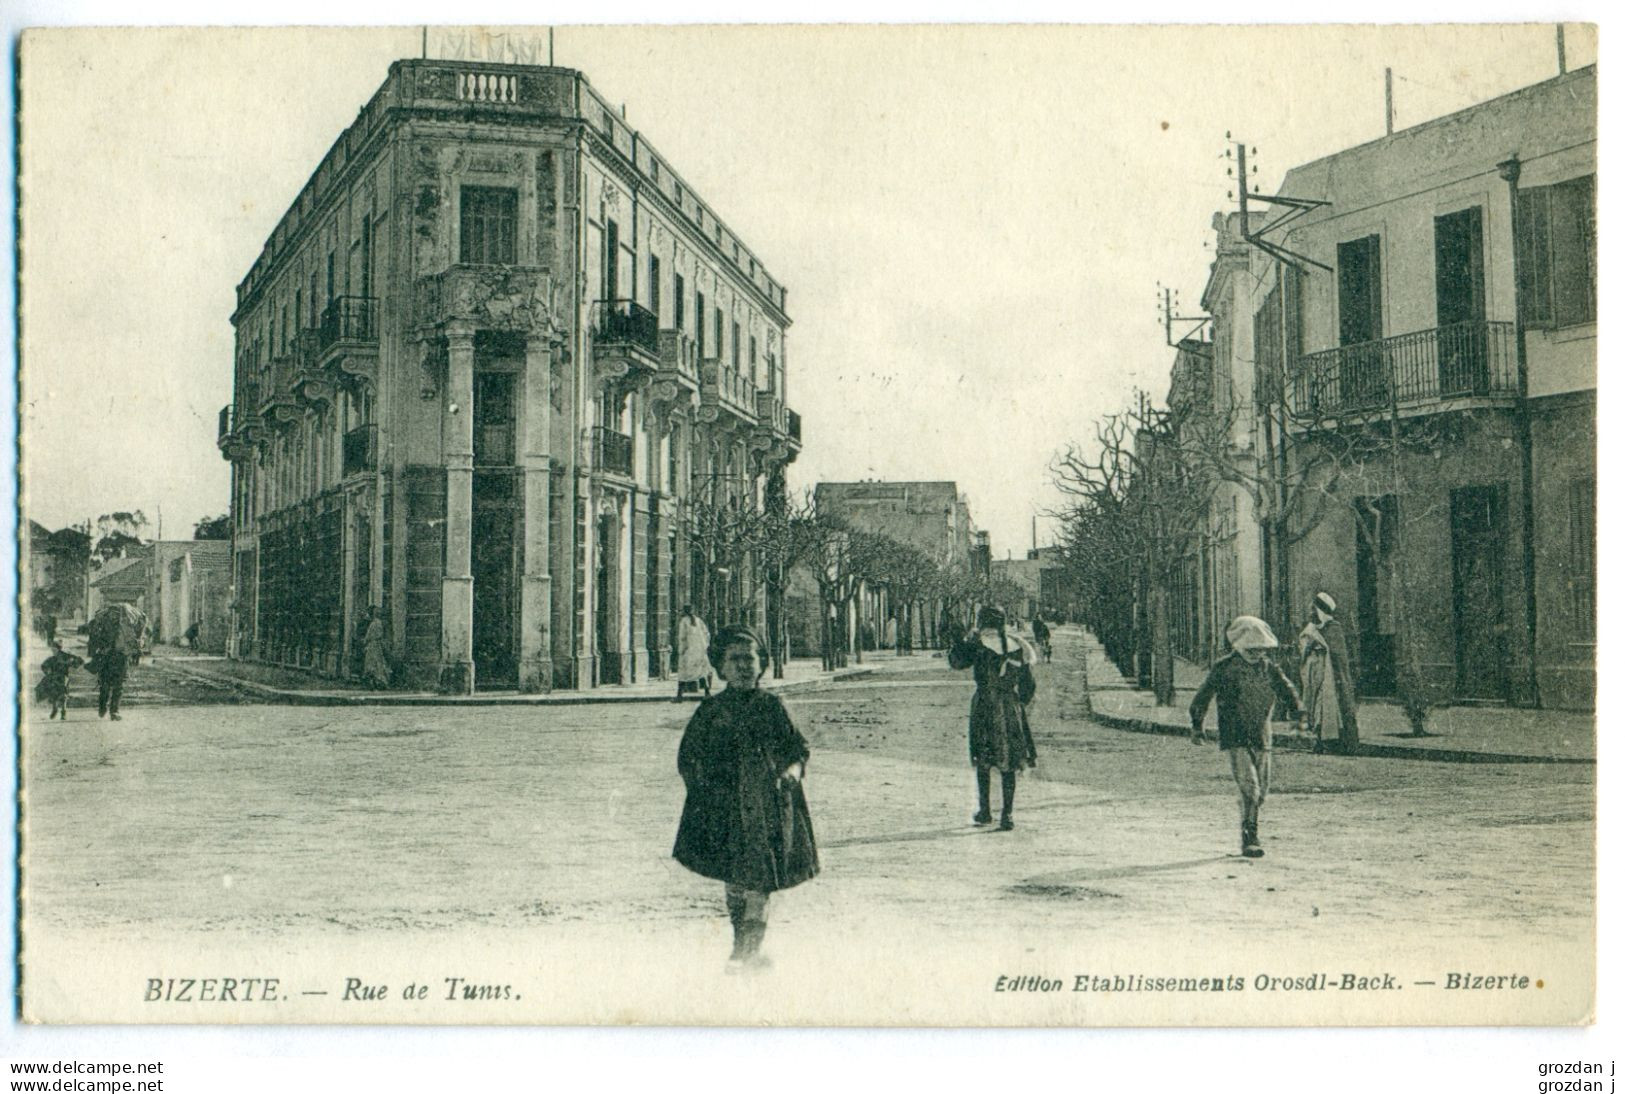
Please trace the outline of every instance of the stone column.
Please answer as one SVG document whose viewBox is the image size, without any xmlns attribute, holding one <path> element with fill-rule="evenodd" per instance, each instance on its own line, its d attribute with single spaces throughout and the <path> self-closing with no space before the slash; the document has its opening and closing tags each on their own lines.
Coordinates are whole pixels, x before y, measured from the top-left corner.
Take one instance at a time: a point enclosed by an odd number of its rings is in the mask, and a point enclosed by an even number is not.
<svg viewBox="0 0 1625 1094">
<path fill-rule="evenodd" d="M 521 474 L 524 506 L 523 528 L 524 562 L 520 593 L 519 688 L 525 692 L 544 692 L 552 690 L 553 672 L 551 637 L 552 589 L 550 535 L 550 490 L 552 406 L 551 401 L 552 346 L 545 334 L 533 334 L 527 339 L 522 418 Z"/>
<path fill-rule="evenodd" d="M 473 582 L 471 565 L 473 457 L 473 391 L 474 329 L 458 323 L 446 329 L 449 359 L 442 422 L 442 446 L 446 472 L 445 557 L 442 593 L 442 639 L 440 689 L 447 693 L 472 694 L 475 682 L 472 648 Z"/>
</svg>

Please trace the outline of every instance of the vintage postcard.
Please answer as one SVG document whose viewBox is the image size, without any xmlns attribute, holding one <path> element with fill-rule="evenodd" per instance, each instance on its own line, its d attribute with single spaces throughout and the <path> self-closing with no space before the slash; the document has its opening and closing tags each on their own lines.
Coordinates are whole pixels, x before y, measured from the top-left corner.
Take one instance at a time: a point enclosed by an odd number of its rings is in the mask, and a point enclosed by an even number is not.
<svg viewBox="0 0 1625 1094">
<path fill-rule="evenodd" d="M 1591 25 L 1377 27 L 468 27 L 29 30 L 20 41 L 20 983 L 23 1020 L 51 1024 L 1076 1026 L 1577 1025 L 1593 1020 L 1596 977 L 1597 32 Z"/>
</svg>

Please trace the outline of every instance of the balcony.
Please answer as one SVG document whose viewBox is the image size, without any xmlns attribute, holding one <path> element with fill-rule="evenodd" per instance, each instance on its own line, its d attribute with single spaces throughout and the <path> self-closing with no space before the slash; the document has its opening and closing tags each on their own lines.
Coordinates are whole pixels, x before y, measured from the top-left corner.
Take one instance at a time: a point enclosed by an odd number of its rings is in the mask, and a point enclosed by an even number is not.
<svg viewBox="0 0 1625 1094">
<path fill-rule="evenodd" d="M 649 392 L 650 398 L 656 403 L 671 407 L 692 405 L 696 400 L 699 387 L 698 356 L 697 343 L 683 332 L 674 330 L 660 330 L 659 335 L 659 365 Z"/>
<path fill-rule="evenodd" d="M 654 376 L 661 364 L 661 348 L 657 317 L 647 309 L 631 300 L 607 300 L 594 303 L 591 315 L 592 352 L 595 375 L 600 382 L 614 382 L 634 386 Z"/>
<path fill-rule="evenodd" d="M 781 438 L 788 436 L 788 410 L 775 393 L 762 391 L 758 391 L 755 396 L 757 417 L 760 425 L 771 430 L 774 435 Z"/>
<path fill-rule="evenodd" d="M 296 358 L 288 354 L 273 359 L 261 375 L 259 411 L 262 418 L 268 425 L 287 425 L 298 420 L 302 414 L 302 409 L 295 398 L 293 386 L 300 369 Z"/>
<path fill-rule="evenodd" d="M 233 462 L 247 455 L 249 448 L 246 437 L 235 426 L 234 406 L 228 403 L 220 409 L 218 418 L 217 439 L 217 446 L 224 458 Z"/>
<path fill-rule="evenodd" d="M 377 463 L 377 425 L 367 424 L 350 430 L 344 434 L 342 449 L 342 472 L 344 477 L 375 471 Z"/>
<path fill-rule="evenodd" d="M 633 442 L 630 436 L 605 427 L 595 427 L 593 431 L 593 465 L 595 470 L 632 478 Z"/>
<path fill-rule="evenodd" d="M 419 326 L 432 327 L 455 321 L 469 324 L 477 329 L 518 332 L 546 329 L 550 315 L 549 304 L 552 282 L 546 271 L 538 267 L 458 263 L 438 273 L 421 278 L 417 281 L 414 323 Z"/>
<path fill-rule="evenodd" d="M 724 366 L 718 357 L 700 360 L 700 381 L 701 419 L 735 428 L 750 428 L 756 425 L 756 409 L 755 394 L 750 385 L 749 379 Z"/>
<path fill-rule="evenodd" d="M 333 299 L 324 311 L 316 331 L 313 361 L 316 368 L 323 370 L 336 365 L 340 381 L 375 381 L 379 348 L 379 328 L 380 304 L 378 298 L 359 296 L 341 296 Z"/>
<path fill-rule="evenodd" d="M 292 384 L 294 395 L 303 406 L 319 410 L 331 405 L 335 396 L 335 388 L 330 375 L 321 366 L 321 334 L 319 327 L 300 330 L 295 339 L 294 355 L 298 366 Z"/>
<path fill-rule="evenodd" d="M 1429 412 L 1431 404 L 1455 403 L 1462 400 L 1510 400 L 1518 394 L 1512 322 L 1474 321 L 1306 354 L 1293 363 L 1286 392 L 1289 414 L 1303 422 L 1397 411 L 1404 413 Z"/>
</svg>

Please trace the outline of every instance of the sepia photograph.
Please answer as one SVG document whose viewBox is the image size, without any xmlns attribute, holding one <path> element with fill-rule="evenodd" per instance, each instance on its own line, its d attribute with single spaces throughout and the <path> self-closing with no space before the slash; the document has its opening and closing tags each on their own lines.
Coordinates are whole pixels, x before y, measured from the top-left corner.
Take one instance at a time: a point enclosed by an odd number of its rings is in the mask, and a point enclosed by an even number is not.
<svg viewBox="0 0 1625 1094">
<path fill-rule="evenodd" d="M 1597 1020 L 1598 28 L 1574 22 L 1331 26 L 791 25 L 28 28 L 16 44 L 18 427 L 17 1020 L 42 1026 L 1579 1027 Z"/>
</svg>

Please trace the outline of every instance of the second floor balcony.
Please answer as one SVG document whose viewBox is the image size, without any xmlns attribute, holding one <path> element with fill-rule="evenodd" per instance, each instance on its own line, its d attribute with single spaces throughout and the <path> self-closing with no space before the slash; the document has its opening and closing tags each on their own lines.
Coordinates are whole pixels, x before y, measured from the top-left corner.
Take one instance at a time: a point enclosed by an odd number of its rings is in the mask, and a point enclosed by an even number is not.
<svg viewBox="0 0 1625 1094">
<path fill-rule="evenodd" d="M 333 299 L 323 312 L 314 342 L 314 363 L 320 370 L 335 365 L 342 377 L 375 381 L 379 347 L 380 305 L 378 298 L 365 296 L 341 296 Z"/>
<path fill-rule="evenodd" d="M 1513 323 L 1501 321 L 1473 321 L 1305 354 L 1290 364 L 1284 387 L 1288 413 L 1303 424 L 1349 417 L 1371 417 L 1394 411 L 1405 414 L 1426 413 L 1470 400 L 1507 401 L 1517 397 L 1518 389 Z"/>
<path fill-rule="evenodd" d="M 637 384 L 652 377 L 661 365 L 661 344 L 658 320 L 654 313 L 632 300 L 600 300 L 592 306 L 590 323 L 594 372 L 601 381 Z"/>
</svg>

